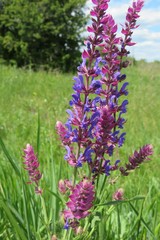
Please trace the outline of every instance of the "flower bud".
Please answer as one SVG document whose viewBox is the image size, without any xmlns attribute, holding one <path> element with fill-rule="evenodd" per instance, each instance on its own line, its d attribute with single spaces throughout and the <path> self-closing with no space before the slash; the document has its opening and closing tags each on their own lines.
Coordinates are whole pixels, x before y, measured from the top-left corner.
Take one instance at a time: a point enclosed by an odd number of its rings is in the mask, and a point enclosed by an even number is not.
<svg viewBox="0 0 160 240">
<path fill-rule="evenodd" d="M 67 189 L 66 190 L 66 185 L 64 180 L 61 179 L 58 184 L 58 188 L 61 193 L 64 194 L 65 194 Z"/>
<path fill-rule="evenodd" d="M 123 198 L 124 190 L 121 188 L 117 190 L 113 195 L 113 200 L 117 200 L 115 201 L 119 200 L 123 200 Z"/>
</svg>

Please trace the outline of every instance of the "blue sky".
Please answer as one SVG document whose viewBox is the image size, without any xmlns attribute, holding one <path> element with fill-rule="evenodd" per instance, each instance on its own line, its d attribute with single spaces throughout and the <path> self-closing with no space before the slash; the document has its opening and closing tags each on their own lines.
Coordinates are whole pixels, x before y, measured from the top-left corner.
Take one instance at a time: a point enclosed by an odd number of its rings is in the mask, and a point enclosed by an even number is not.
<svg viewBox="0 0 160 240">
<path fill-rule="evenodd" d="M 133 37 L 133 41 L 137 43 L 135 46 L 130 47 L 131 56 L 135 57 L 137 59 L 144 59 L 148 61 L 160 60 L 160 0 L 145 0 L 145 4 L 141 12 L 141 16 L 138 20 L 138 24 L 140 24 L 139 28 L 134 31 Z M 110 0 L 108 12 L 113 16 L 120 28 L 120 23 L 124 24 L 125 18 L 125 14 L 127 10 L 129 5 L 131 5 L 132 1 L 130 0 Z M 86 8 L 86 10 L 88 13 L 92 6 L 91 0 L 88 0 Z"/>
</svg>

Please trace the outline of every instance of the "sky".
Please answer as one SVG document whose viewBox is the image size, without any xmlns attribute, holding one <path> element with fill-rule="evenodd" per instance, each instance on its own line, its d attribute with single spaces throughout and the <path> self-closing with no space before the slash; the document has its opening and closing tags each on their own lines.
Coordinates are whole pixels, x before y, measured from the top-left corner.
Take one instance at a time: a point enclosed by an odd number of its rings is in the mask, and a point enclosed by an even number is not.
<svg viewBox="0 0 160 240">
<path fill-rule="evenodd" d="M 138 60 L 143 59 L 144 59 L 149 62 L 155 61 L 156 60 L 160 61 L 160 0 L 144 0 L 145 4 L 140 14 L 140 18 L 139 18 L 137 23 L 140 24 L 139 28 L 135 29 L 134 33 L 133 34 L 133 42 L 134 42 L 138 43 L 134 46 L 130 47 L 130 56 L 131 56 Z M 121 28 L 120 24 L 123 24 L 125 21 L 125 15 L 127 11 L 129 5 L 131 5 L 132 1 L 130 0 L 110 0 L 108 11 L 114 18 L 120 30 Z M 88 14 L 93 5 L 91 0 L 87 0 L 87 4 L 85 10 Z"/>
</svg>

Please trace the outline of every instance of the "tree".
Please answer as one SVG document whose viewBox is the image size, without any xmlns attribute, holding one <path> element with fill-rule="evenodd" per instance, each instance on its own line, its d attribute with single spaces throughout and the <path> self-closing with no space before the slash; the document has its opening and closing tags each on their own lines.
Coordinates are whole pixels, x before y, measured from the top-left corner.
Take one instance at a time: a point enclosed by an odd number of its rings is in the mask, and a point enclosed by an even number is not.
<svg viewBox="0 0 160 240">
<path fill-rule="evenodd" d="M 19 67 L 29 65 L 34 67 L 41 66 L 49 68 L 57 68 L 63 71 L 68 71 L 75 67 L 80 56 L 79 48 L 82 42 L 81 33 L 86 21 L 85 15 L 82 9 L 84 7 L 86 0 L 10 0 L 0 0 L 0 55 L 7 63 L 14 61 Z"/>
</svg>

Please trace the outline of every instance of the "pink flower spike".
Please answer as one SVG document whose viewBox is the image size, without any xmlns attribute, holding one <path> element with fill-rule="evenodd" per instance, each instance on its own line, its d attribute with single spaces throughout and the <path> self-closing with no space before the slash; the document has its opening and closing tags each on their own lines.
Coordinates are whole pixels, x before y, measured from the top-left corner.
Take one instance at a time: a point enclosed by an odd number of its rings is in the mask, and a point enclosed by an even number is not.
<svg viewBox="0 0 160 240">
<path fill-rule="evenodd" d="M 146 145 L 142 147 L 141 147 L 139 151 L 134 151 L 133 155 L 129 157 L 129 163 L 127 163 L 125 167 L 120 167 L 120 171 L 122 175 L 126 176 L 130 173 L 129 172 L 139 167 L 139 165 L 146 161 L 149 161 L 150 159 L 150 157 L 153 153 L 153 146 L 150 144 L 148 144 Z"/>
<path fill-rule="evenodd" d="M 70 138 L 68 138 L 66 137 L 67 133 L 67 130 L 65 126 L 59 121 L 57 121 L 56 126 L 56 130 L 61 140 L 64 145 L 69 143 L 70 142 Z"/>
<path fill-rule="evenodd" d="M 25 161 L 24 160 L 25 168 L 28 172 L 30 180 L 29 184 L 34 183 L 36 184 L 35 189 L 35 193 L 40 194 L 42 193 L 42 191 L 38 186 L 39 180 L 41 179 L 42 175 L 38 169 L 39 165 L 38 159 L 37 158 L 34 152 L 34 151 L 33 147 L 29 144 L 27 144 L 25 149 L 24 150 L 25 155 L 23 157 Z"/>
<path fill-rule="evenodd" d="M 88 180 L 86 179 L 84 179 L 72 189 L 72 192 L 70 196 L 69 195 L 70 201 L 66 204 L 69 209 L 63 211 L 63 213 L 65 221 L 68 219 L 75 219 L 73 218 L 80 220 L 78 219 L 84 218 L 90 214 L 89 210 L 92 206 L 94 199 L 94 187 L 92 183 Z"/>
</svg>

